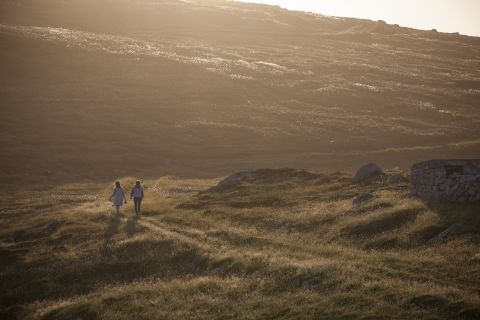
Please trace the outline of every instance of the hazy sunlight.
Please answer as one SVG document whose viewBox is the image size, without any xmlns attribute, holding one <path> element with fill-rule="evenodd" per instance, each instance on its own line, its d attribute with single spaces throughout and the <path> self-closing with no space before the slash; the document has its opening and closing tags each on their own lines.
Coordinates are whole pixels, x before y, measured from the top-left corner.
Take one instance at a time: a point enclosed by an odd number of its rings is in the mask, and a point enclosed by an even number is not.
<svg viewBox="0 0 480 320">
<path fill-rule="evenodd" d="M 252 2 L 276 5 L 293 10 L 310 11 L 335 16 L 363 18 L 375 20 L 384 20 L 390 23 L 395 23 L 404 26 L 422 29 L 437 29 L 443 32 L 459 32 L 463 34 L 474 35 L 480 35 L 480 20 L 477 15 L 480 11 L 480 1 L 476 0 L 367 0 L 360 1 L 356 0 L 317 0 L 315 1 L 305 0 L 239 0 L 245 2 Z"/>
</svg>

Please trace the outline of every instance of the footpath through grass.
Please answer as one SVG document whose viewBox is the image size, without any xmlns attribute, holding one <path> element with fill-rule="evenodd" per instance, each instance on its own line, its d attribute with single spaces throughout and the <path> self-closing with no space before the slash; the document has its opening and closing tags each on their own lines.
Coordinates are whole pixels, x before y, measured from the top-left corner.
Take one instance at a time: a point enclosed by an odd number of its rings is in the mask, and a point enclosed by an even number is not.
<svg viewBox="0 0 480 320">
<path fill-rule="evenodd" d="M 349 175 L 341 173 L 313 174 L 292 170 L 263 170 L 234 187 L 224 190 L 213 188 L 219 180 L 183 180 L 167 177 L 145 183 L 144 216 L 134 220 L 132 204 L 128 203 L 120 217 L 114 216 L 112 207 L 106 200 L 111 192 L 110 186 L 81 184 L 63 186 L 43 192 L 27 192 L 1 196 L 0 267 L 0 316 L 5 319 L 365 319 L 478 319 L 480 315 L 480 205 L 429 205 L 409 198 L 407 184 L 389 186 L 382 179 L 367 185 L 352 185 Z M 427 243 L 430 239 L 453 223 L 463 223 L 463 229 L 435 246 Z M 359 206 L 352 205 L 352 198 L 360 192 L 374 192 L 375 200 Z M 124 178 L 121 183 L 129 188 L 133 183 L 133 178 Z"/>
</svg>

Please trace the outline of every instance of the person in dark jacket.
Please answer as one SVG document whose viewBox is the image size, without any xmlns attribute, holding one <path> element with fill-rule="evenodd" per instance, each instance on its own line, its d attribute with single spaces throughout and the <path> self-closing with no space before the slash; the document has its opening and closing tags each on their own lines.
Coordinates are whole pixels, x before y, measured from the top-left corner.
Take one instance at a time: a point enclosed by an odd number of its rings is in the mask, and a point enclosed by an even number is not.
<svg viewBox="0 0 480 320">
<path fill-rule="evenodd" d="M 131 194 L 131 199 L 132 197 L 134 201 L 135 211 L 137 217 L 140 216 L 140 209 L 141 203 L 144 197 L 144 191 L 141 185 L 141 184 L 140 180 L 137 180 L 135 185 L 132 189 Z"/>
</svg>

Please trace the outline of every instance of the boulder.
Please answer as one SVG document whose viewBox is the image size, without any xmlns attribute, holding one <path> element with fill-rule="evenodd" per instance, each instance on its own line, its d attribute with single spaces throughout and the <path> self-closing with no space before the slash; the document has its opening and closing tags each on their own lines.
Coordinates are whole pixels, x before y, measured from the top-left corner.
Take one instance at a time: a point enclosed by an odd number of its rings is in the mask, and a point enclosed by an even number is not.
<svg viewBox="0 0 480 320">
<path fill-rule="evenodd" d="M 9 235 L 8 239 L 10 242 L 14 242 L 21 241 L 26 237 L 27 233 L 25 230 L 15 230 Z"/>
<path fill-rule="evenodd" d="M 395 174 L 391 176 L 390 176 L 388 180 L 388 184 L 394 185 L 395 184 L 399 184 L 405 182 L 407 179 L 403 176 L 400 174 Z"/>
<path fill-rule="evenodd" d="M 462 224 L 454 224 L 452 225 L 443 231 L 433 238 L 428 241 L 429 244 L 436 244 L 441 242 L 451 234 L 457 233 L 458 232 L 465 228 L 464 227 Z"/>
<path fill-rule="evenodd" d="M 301 288 L 305 290 L 309 290 L 313 289 L 313 285 L 311 284 L 307 281 L 303 281 L 301 287 L 303 287 Z"/>
<path fill-rule="evenodd" d="M 360 183 L 368 181 L 375 178 L 379 176 L 383 173 L 382 169 L 377 165 L 373 163 L 369 163 L 359 168 L 353 178 L 353 183 Z"/>
<path fill-rule="evenodd" d="M 246 180 L 257 185 L 273 185 L 277 187 L 281 185 L 294 184 L 302 184 L 307 182 L 316 181 L 319 183 L 324 183 L 330 181 L 328 176 L 313 173 L 306 170 L 300 170 L 289 168 L 279 168 L 277 169 L 260 169 L 253 171 L 243 171 L 232 174 L 220 182 L 215 188 L 217 190 L 225 190 L 233 188 L 240 184 L 241 182 Z"/>
<path fill-rule="evenodd" d="M 245 179 L 254 175 L 254 173 L 249 171 L 241 171 L 243 172 L 238 172 L 231 175 L 226 178 L 220 182 L 218 183 L 217 188 L 219 190 L 224 190 L 232 188 L 236 186 L 242 181 Z"/>
<path fill-rule="evenodd" d="M 352 203 L 355 205 L 360 205 L 368 202 L 374 199 L 375 198 L 373 194 L 371 193 L 361 193 L 353 199 Z"/>
</svg>

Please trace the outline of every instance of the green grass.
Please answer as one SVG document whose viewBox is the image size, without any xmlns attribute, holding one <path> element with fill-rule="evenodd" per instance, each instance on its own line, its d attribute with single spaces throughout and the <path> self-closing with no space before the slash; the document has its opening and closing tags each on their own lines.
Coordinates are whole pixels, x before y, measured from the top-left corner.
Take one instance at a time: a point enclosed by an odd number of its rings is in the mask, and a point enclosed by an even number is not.
<svg viewBox="0 0 480 320">
<path fill-rule="evenodd" d="M 407 184 L 390 186 L 379 180 L 367 185 L 354 185 L 349 182 L 349 175 L 341 173 L 316 174 L 308 179 L 300 171 L 264 170 L 228 191 L 212 188 L 219 180 L 185 180 L 168 177 L 145 182 L 147 197 L 144 204 L 144 215 L 140 220 L 133 219 L 132 204 L 128 204 L 120 217 L 115 217 L 107 200 L 110 190 L 110 185 L 69 185 L 41 191 L 23 192 L 2 197 L 0 244 L 1 315 L 5 318 L 34 319 L 371 319 L 476 319 L 480 311 L 479 205 L 438 204 L 431 205 L 409 198 Z M 440 244 L 430 245 L 428 240 L 453 223 L 462 223 L 467 227 Z M 354 207 L 351 200 L 358 192 L 374 192 L 375 201 Z M 123 178 L 121 183 L 130 187 L 134 178 Z"/>
</svg>

